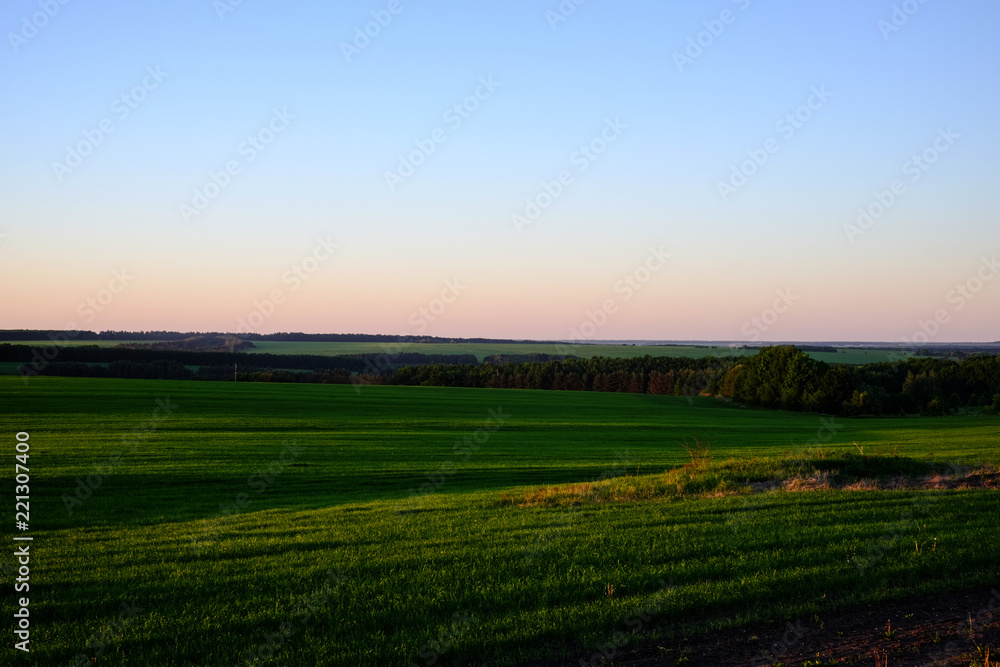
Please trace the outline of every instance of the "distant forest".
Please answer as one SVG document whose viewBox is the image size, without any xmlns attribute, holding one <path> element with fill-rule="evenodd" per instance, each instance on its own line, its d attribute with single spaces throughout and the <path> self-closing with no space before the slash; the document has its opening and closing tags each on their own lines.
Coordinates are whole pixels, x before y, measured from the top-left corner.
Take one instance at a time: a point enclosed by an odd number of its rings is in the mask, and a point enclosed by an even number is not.
<svg viewBox="0 0 1000 667">
<path fill-rule="evenodd" d="M 249 371 L 272 369 L 324 370 L 338 369 L 350 372 L 382 372 L 413 364 L 478 364 L 477 356 L 470 354 L 438 354 L 400 353 L 393 356 L 390 364 L 381 360 L 387 355 L 376 353 L 336 356 L 318 355 L 227 352 L 171 349 L 123 347 L 100 347 L 93 344 L 69 347 L 16 345 L 5 343 L 0 345 L 0 362 L 21 362 L 20 375 L 46 374 L 51 375 L 86 375 L 83 368 L 75 368 L 73 373 L 66 372 L 68 365 L 85 366 L 96 364 L 145 364 L 156 362 L 169 362 L 181 368 L 189 366 L 222 366 L 228 369 L 228 377 L 232 379 L 233 366 L 237 365 Z M 95 367 L 95 376 L 101 376 L 99 367 Z M 173 376 L 165 379 L 187 379 Z"/>
<path fill-rule="evenodd" d="M 848 416 L 969 413 L 1000 414 L 1000 355 L 971 355 L 959 360 L 923 357 L 855 366 L 817 361 L 796 346 L 772 346 L 746 357 L 707 357 L 696 359 L 674 357 L 592 358 L 560 357 L 542 354 L 494 355 L 479 363 L 474 355 L 370 354 L 336 356 L 255 354 L 177 350 L 50 346 L 37 348 L 24 345 L 0 344 L 0 362 L 18 362 L 21 376 L 43 375 L 232 381 L 330 383 L 364 385 L 407 385 L 610 392 L 688 396 L 710 396 L 754 406 Z"/>
<path fill-rule="evenodd" d="M 540 363 L 463 366 L 426 365 L 401 368 L 377 379 L 386 384 L 571 390 L 717 397 L 735 400 L 747 405 L 787 410 L 819 412 L 846 416 L 922 414 L 934 415 L 968 412 L 1000 413 L 1000 355 L 974 355 L 961 360 L 917 358 L 855 366 L 817 361 L 795 346 L 774 346 L 762 348 L 755 356 L 689 359 L 660 357 L 570 359 Z"/>
<path fill-rule="evenodd" d="M 122 331 L 105 331 L 97 332 L 81 330 L 68 330 L 64 331 L 24 329 L 25 330 L 0 330 L 0 341 L 42 341 L 55 342 L 78 341 L 173 341 L 205 335 L 232 335 L 244 340 L 258 341 L 311 342 L 367 342 L 448 343 L 452 342 L 483 343 L 528 343 L 537 341 L 480 338 L 463 338 L 459 339 L 430 336 L 418 336 L 367 334 L 315 334 L 286 332 L 269 334 L 247 333 L 232 334 L 211 332 L 142 331 L 138 332 Z"/>
<path fill-rule="evenodd" d="M 31 329 L 7 330 L 0 329 L 0 341 L 42 341 L 56 345 L 71 341 L 122 341 L 173 342 L 187 339 L 213 336 L 237 338 L 246 341 L 378 343 L 387 344 L 412 343 L 443 344 L 466 343 L 493 344 L 497 343 L 512 344 L 524 343 L 557 345 L 560 341 L 544 341 L 521 339 L 468 338 L 449 338 L 445 337 L 348 333 L 350 334 L 283 332 L 270 334 L 242 333 L 157 331 L 128 331 L 48 330 Z M 878 345 L 879 349 L 904 351 L 919 356 L 930 356 L 962 358 L 974 354 L 996 354 L 1000 341 L 990 344 L 930 344 L 922 346 L 904 343 L 896 347 L 889 345 Z M 797 344 L 798 349 L 808 352 L 835 352 L 838 348 L 828 345 Z M 668 347 L 674 345 L 691 346 L 687 343 L 662 342 L 655 345 Z M 746 350 L 759 348 L 743 344 L 741 349 Z"/>
</svg>

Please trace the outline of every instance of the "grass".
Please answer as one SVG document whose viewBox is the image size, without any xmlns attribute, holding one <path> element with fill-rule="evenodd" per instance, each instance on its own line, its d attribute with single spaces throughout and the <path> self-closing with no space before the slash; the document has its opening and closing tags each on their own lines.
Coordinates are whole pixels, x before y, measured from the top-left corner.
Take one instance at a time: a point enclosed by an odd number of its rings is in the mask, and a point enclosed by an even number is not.
<svg viewBox="0 0 1000 667">
<path fill-rule="evenodd" d="M 681 466 L 667 469 L 658 474 L 633 476 L 629 474 L 587 482 L 529 489 L 520 497 L 503 492 L 498 499 L 498 505 L 569 507 L 607 503 L 660 500 L 684 500 L 696 497 L 748 496 L 765 492 L 823 491 L 833 489 L 852 491 L 885 489 L 896 490 L 922 490 L 952 488 L 997 488 L 1000 468 L 988 465 L 978 468 L 896 456 L 859 455 L 847 452 L 816 456 L 754 457 L 732 457 L 722 462 L 712 462 L 707 447 L 691 451 L 692 461 Z"/>
<path fill-rule="evenodd" d="M 1 377 L 0 407 L 9 430 L 31 433 L 33 653 L 20 659 L 29 664 L 61 664 L 82 653 L 106 665 L 245 664 L 248 656 L 268 657 L 273 664 L 393 665 L 518 664 L 532 658 L 584 655 L 610 643 L 683 633 L 710 632 L 914 595 L 927 595 L 996 581 L 995 528 L 999 519 L 995 491 L 843 491 L 744 494 L 738 484 L 827 466 L 838 474 L 868 476 L 923 475 L 947 459 L 995 465 L 1000 438 L 995 417 L 842 420 L 741 408 L 707 399 L 617 394 L 395 387 L 316 386 L 79 379 Z M 546 487 L 589 483 L 627 486 L 670 475 L 690 477 L 686 496 L 640 494 L 580 505 L 502 503 Z M 69 514 L 63 501 L 116 450 L 124 451 L 119 465 Z M 712 497 L 711 474 L 733 485 L 734 494 Z M 150 422 L 157 399 L 171 407 L 171 416 Z M 114 621 L 130 601 L 143 609 L 121 622 Z M 877 459 L 859 457 L 854 441 Z M 710 444 L 711 461 L 695 444 Z"/>
<path fill-rule="evenodd" d="M 717 632 L 749 622 L 781 623 L 786 616 L 821 613 L 848 605 L 876 602 L 905 593 L 930 595 L 950 586 L 989 585 L 995 562 L 986 546 L 995 540 L 996 500 L 983 494 L 949 495 L 906 534 L 891 543 L 880 561 L 861 571 L 851 559 L 865 554 L 913 506 L 910 496 L 837 492 L 829 495 L 791 494 L 770 499 L 740 525 L 728 520 L 746 511 L 737 501 L 697 499 L 682 504 L 642 503 L 571 513 L 540 509 L 495 508 L 483 494 L 435 498 L 417 515 L 400 515 L 393 504 L 382 501 L 304 512 L 279 510 L 240 517 L 196 557 L 188 542 L 200 529 L 198 521 L 80 532 L 58 531 L 45 535 L 42 577 L 49 585 L 36 596 L 42 625 L 36 640 L 45 655 L 63 660 L 128 599 L 146 608 L 113 652 L 131 664 L 234 664 L 246 650 L 256 650 L 291 617 L 292 606 L 329 587 L 325 603 L 274 653 L 276 664 L 422 664 L 419 654 L 460 616 L 471 618 L 471 626 L 440 659 L 438 664 L 513 664 L 543 655 L 593 650 L 618 632 L 630 630 L 629 618 L 654 605 L 663 610 L 642 629 L 654 633 Z M 938 550 L 913 552 L 911 534 L 918 539 L 939 538 Z M 677 587 L 663 595 L 661 580 Z M 616 589 L 610 601 L 606 593 L 609 582 Z"/>
</svg>

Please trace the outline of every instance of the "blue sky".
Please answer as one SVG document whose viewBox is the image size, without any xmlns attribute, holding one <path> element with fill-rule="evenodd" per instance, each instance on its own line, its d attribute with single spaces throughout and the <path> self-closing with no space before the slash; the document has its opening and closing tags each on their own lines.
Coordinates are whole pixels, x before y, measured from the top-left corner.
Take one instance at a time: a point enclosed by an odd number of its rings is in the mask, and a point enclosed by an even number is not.
<svg viewBox="0 0 1000 667">
<path fill-rule="evenodd" d="M 230 330 L 257 311 L 258 330 L 415 333 L 412 314 L 438 300 L 449 279 L 464 286 L 423 332 L 434 335 L 562 338 L 612 298 L 617 306 L 593 337 L 611 339 L 900 340 L 931 328 L 934 340 L 996 340 L 1000 284 L 991 259 L 999 249 L 992 186 L 997 178 L 999 45 L 994 37 L 1000 6 L 984 1 L 762 3 L 755 0 L 684 3 L 587 1 L 562 17 L 559 2 L 302 2 L 293 6 L 260 0 L 86 4 L 17 0 L 1 10 L 4 151 L 0 171 L 5 187 L 0 249 L 2 327 Z M 99 294 L 122 267 L 136 277 L 86 322 L 78 305 Z M 667 249 L 671 258 L 628 296 L 614 287 L 646 263 L 652 247 Z M 317 251 L 320 236 L 339 245 L 295 290 L 282 276 Z M 868 228 L 851 227 L 895 181 L 900 193 Z M 385 178 L 422 145 L 435 149 L 391 188 Z M 744 183 L 723 195 L 719 188 L 752 156 Z M 99 137 L 76 168 L 67 171 L 67 152 Z M 367 27 L 376 36 L 345 58 L 344 47 Z M 205 187 L 215 196 L 197 215 L 190 212 Z M 773 304 L 780 289 L 795 297 L 779 314 Z M 536 218 L 518 226 L 533 202 L 547 204 Z M 569 180 L 554 199 L 547 192 L 563 171 Z M 926 152 L 936 161 L 915 169 L 910 157 Z M 283 301 L 269 309 L 264 301 L 277 289 Z M 588 158 L 579 149 L 592 144 L 603 151 Z"/>
</svg>

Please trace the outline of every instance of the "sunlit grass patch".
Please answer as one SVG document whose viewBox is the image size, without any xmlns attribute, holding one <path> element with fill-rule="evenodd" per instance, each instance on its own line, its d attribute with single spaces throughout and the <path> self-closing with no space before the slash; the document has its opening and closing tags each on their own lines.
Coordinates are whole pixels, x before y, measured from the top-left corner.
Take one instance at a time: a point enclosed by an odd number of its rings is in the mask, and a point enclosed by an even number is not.
<svg viewBox="0 0 1000 667">
<path fill-rule="evenodd" d="M 997 488 L 1000 483 L 1000 466 L 983 465 L 975 468 L 893 455 L 868 455 L 843 452 L 806 457 L 788 456 L 781 458 L 751 457 L 732 457 L 720 462 L 714 462 L 707 448 L 691 450 L 691 461 L 681 466 L 667 469 L 661 473 L 636 476 L 627 475 L 581 483 L 547 486 L 517 492 L 505 491 L 498 496 L 500 505 L 565 507 L 592 504 L 654 500 L 676 500 L 687 497 L 716 497 L 777 491 L 794 492 L 831 490 L 855 491 L 966 488 Z"/>
</svg>

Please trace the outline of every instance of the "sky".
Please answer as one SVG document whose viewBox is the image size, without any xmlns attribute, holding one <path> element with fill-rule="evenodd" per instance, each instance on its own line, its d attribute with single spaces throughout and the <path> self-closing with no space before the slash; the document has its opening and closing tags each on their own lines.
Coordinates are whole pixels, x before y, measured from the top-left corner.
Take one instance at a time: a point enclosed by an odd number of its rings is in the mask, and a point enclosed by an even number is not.
<svg viewBox="0 0 1000 667">
<path fill-rule="evenodd" d="M 1000 150 L 1000 42 L 994 38 L 1000 7 L 994 0 L 818 0 L 814 2 L 589 0 L 374 0 L 282 3 L 263 0 L 177 0 L 125 1 L 9 0 L 0 9 L 0 133 L 0 328 L 362 333 L 539 339 L 949 342 L 1000 340 L 1000 248 L 995 191 Z"/>
</svg>

